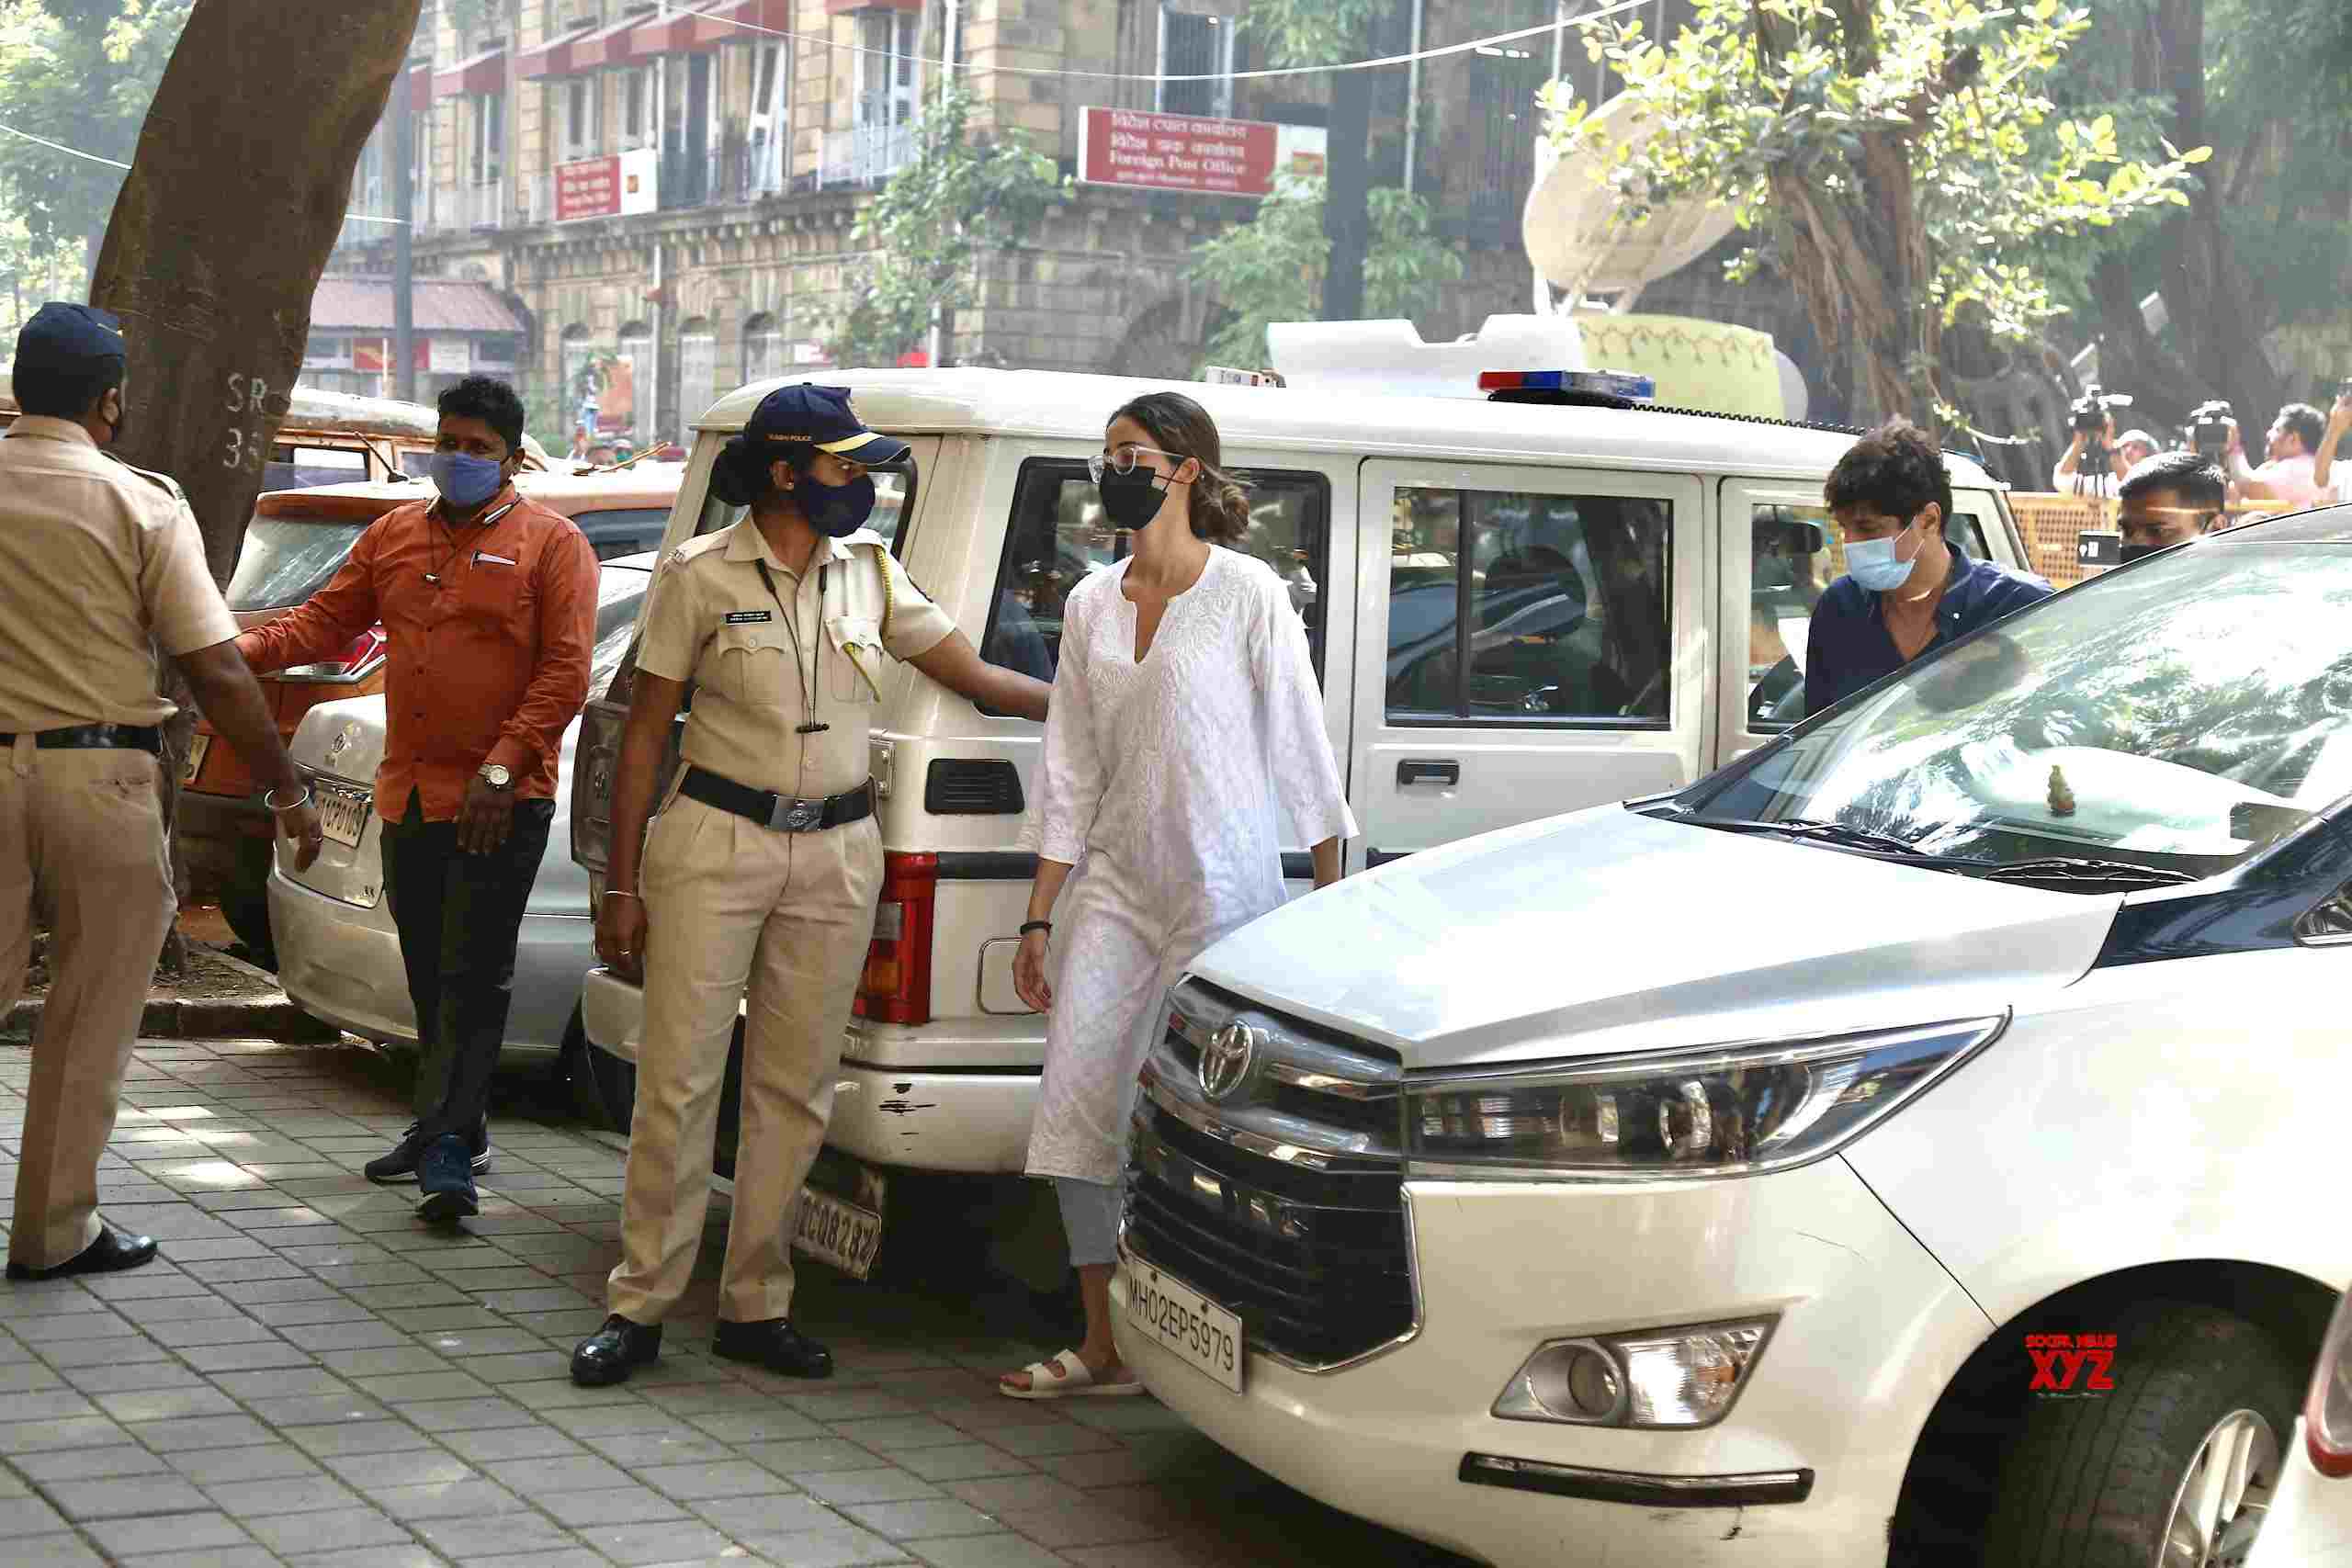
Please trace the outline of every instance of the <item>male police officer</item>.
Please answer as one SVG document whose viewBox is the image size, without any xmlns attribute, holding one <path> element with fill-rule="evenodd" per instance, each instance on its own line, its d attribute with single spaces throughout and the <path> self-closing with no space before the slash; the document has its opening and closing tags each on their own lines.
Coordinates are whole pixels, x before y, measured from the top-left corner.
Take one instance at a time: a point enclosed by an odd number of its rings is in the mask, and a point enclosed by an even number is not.
<svg viewBox="0 0 2352 1568">
<path fill-rule="evenodd" d="M 114 1126 L 119 1091 L 154 965 L 175 909 L 161 811 L 161 726 L 175 710 L 157 692 L 156 649 L 172 659 L 214 726 L 267 785 L 279 825 L 306 867 L 321 848 L 321 826 L 252 676 L 234 647 L 237 627 L 209 572 L 198 524 L 174 481 L 128 467 L 103 452 L 123 431 L 125 344 L 114 316 L 82 305 L 47 303 L 18 335 L 12 388 L 23 414 L 0 441 L 0 743 L 9 761 L 0 768 L 0 1009 L 22 990 L 36 908 L 51 928 L 52 984 L 34 1039 L 6 1273 L 14 1280 L 132 1269 L 155 1257 L 155 1242 L 109 1227 L 96 1214 L 96 1165 Z"/>
</svg>

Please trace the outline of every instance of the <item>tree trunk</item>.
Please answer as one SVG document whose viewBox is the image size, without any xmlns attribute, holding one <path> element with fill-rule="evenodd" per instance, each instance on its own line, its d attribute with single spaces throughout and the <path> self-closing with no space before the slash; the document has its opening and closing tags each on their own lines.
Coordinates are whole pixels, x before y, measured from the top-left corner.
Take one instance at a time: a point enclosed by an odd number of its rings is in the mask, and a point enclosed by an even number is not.
<svg viewBox="0 0 2352 1568">
<path fill-rule="evenodd" d="M 422 0 L 383 0 L 322 6 L 314 0 L 198 0 L 161 82 L 95 266 L 90 299 L 122 317 L 129 348 L 126 432 L 115 449 L 126 461 L 177 479 L 198 519 L 215 581 L 227 582 L 262 482 L 263 468 L 305 354 L 313 293 L 340 231 L 356 164 L 408 54 Z M 184 757 L 195 716 L 183 689 L 166 755 Z M 179 769 L 165 767 L 166 822 L 175 812 Z M 257 48 L 255 40 L 276 39 L 300 47 Z"/>
<path fill-rule="evenodd" d="M 1324 226 L 1329 251 L 1320 311 L 1322 321 L 1360 320 L 1364 309 L 1364 271 L 1369 245 L 1370 134 L 1372 83 L 1369 72 L 1344 71 L 1332 74 L 1327 143 L 1327 177 Z M 1350 56 L 1358 56 L 1362 38 L 1351 41 Z"/>
</svg>

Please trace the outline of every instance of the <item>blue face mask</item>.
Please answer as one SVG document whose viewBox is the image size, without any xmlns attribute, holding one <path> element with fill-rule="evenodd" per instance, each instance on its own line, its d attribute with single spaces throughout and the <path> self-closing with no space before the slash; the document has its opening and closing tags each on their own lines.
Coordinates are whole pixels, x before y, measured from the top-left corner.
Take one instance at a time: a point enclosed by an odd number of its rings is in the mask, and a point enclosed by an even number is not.
<svg viewBox="0 0 2352 1568">
<path fill-rule="evenodd" d="M 458 453 L 435 452 L 429 461 L 429 476 L 446 503 L 461 510 L 480 507 L 499 493 L 506 481 L 502 462 Z"/>
<path fill-rule="evenodd" d="M 1863 590 L 1883 593 L 1899 589 L 1907 580 L 1917 564 L 1917 554 L 1907 559 L 1897 558 L 1897 549 L 1902 532 L 1892 537 L 1848 544 L 1844 549 L 1848 573 Z"/>
<path fill-rule="evenodd" d="M 829 486 L 807 476 L 791 492 L 806 520 L 821 534 L 833 538 L 845 537 L 864 525 L 872 513 L 877 495 L 871 477 L 863 477 L 844 486 Z"/>
</svg>

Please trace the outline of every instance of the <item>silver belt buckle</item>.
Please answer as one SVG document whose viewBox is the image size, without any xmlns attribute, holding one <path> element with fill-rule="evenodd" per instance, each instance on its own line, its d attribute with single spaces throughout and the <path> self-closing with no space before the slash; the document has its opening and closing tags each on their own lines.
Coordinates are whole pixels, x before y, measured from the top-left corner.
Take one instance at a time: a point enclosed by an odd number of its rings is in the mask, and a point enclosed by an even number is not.
<svg viewBox="0 0 2352 1568">
<path fill-rule="evenodd" d="M 789 832 L 806 832 L 813 829 L 821 816 L 822 802 L 779 798 L 770 824 L 773 829 Z"/>
</svg>

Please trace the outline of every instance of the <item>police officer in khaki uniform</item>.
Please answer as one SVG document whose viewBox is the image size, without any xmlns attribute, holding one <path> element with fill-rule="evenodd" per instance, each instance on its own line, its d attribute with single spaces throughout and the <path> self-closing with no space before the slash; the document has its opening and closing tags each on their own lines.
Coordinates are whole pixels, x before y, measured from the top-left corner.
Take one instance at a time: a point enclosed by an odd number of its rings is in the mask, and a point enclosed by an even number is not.
<svg viewBox="0 0 2352 1568">
<path fill-rule="evenodd" d="M 611 864 L 597 922 L 598 956 L 624 976 L 643 975 L 646 998 L 623 1215 L 624 1259 L 610 1277 L 608 1321 L 574 1350 L 572 1377 L 586 1385 L 616 1382 L 659 1353 L 662 1319 L 687 1285 L 706 1213 L 720 1088 L 740 1001 L 748 997 L 740 1141 L 714 1353 L 797 1377 L 829 1377 L 832 1357 L 789 1325 L 791 1208 L 824 1136 L 844 1030 L 873 931 L 883 856 L 869 779 L 868 729 L 881 695 L 885 654 L 992 708 L 1043 718 L 1050 687 L 986 662 L 864 526 L 875 502 L 869 468 L 900 461 L 907 446 L 864 428 L 842 389 L 802 384 L 772 392 L 713 468 L 712 494 L 750 514 L 675 551 L 658 570 L 650 595 L 613 797 Z M 682 748 L 686 764 L 648 835 L 643 832 L 670 728 L 689 683 L 695 689 Z"/>
<path fill-rule="evenodd" d="M 162 726 L 176 710 L 158 694 L 156 651 L 173 660 L 215 727 L 265 783 L 300 865 L 309 865 L 321 846 L 321 826 L 251 674 L 232 646 L 238 628 L 209 571 L 198 525 L 176 484 L 107 456 L 122 430 L 126 346 L 114 316 L 82 305 L 47 303 L 26 323 L 17 339 L 12 387 L 22 414 L 0 442 L 0 1010 L 22 992 L 36 916 L 50 927 L 51 985 L 34 1039 L 6 1275 L 16 1280 L 133 1269 L 156 1256 L 155 1242 L 114 1229 L 97 1216 L 96 1166 L 110 1134 L 151 977 L 176 908 L 161 815 Z"/>
</svg>

